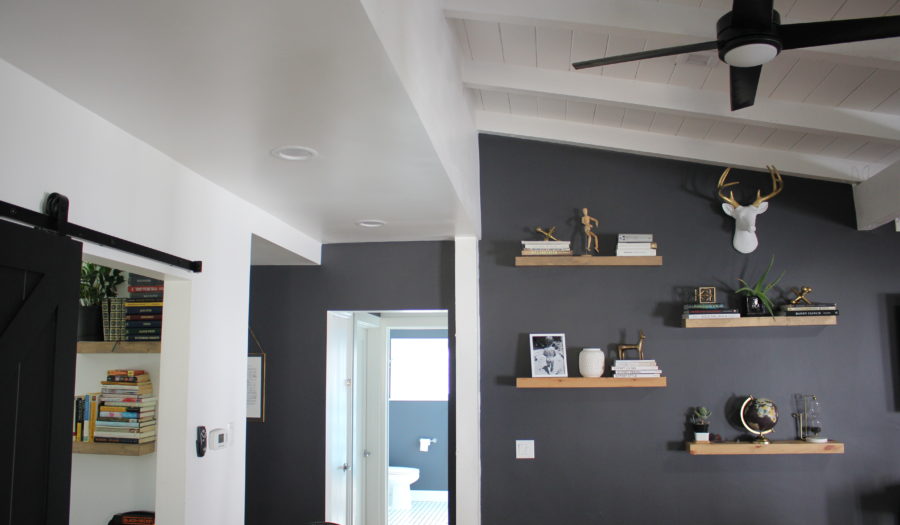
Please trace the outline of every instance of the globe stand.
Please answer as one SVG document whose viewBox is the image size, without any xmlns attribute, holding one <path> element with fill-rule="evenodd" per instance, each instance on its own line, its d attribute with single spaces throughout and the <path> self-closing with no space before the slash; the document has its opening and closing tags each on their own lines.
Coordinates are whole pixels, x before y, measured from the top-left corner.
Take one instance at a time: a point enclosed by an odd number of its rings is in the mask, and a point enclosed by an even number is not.
<svg viewBox="0 0 900 525">
<path fill-rule="evenodd" d="M 745 410 L 750 403 L 757 399 L 752 396 L 748 396 L 739 409 L 740 421 L 746 430 L 757 436 L 753 443 L 760 445 L 768 445 L 772 443 L 764 435 L 774 431 L 774 428 L 764 430 L 752 428 L 745 418 Z M 774 423 L 777 419 L 777 412 L 776 412 L 771 426 L 774 427 Z M 767 400 L 761 400 L 772 404 L 772 408 L 775 409 L 774 404 Z"/>
</svg>

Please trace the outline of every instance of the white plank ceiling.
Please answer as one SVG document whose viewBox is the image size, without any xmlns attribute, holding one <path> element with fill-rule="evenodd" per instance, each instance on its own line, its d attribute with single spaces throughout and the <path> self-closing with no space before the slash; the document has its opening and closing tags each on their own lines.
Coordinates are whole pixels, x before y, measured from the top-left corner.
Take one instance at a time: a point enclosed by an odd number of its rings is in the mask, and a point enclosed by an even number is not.
<svg viewBox="0 0 900 525">
<path fill-rule="evenodd" d="M 785 174 L 851 182 L 863 181 L 900 159 L 900 38 L 786 51 L 763 68 L 755 106 L 732 113 L 728 101 L 728 68 L 713 51 L 652 59 L 575 71 L 571 62 L 715 39 L 715 21 L 731 8 L 731 0 L 491 0 L 447 0 L 444 11 L 457 36 L 464 82 L 474 93 L 477 126 L 482 131 L 756 169 L 775 163 Z M 900 0 L 775 0 L 784 23 L 879 16 L 900 14 Z"/>
</svg>

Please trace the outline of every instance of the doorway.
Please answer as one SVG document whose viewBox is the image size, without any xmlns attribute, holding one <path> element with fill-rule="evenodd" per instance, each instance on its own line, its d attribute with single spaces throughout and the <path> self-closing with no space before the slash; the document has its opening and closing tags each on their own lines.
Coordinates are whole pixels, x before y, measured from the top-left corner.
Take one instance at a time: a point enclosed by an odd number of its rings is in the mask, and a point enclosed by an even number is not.
<svg viewBox="0 0 900 525">
<path fill-rule="evenodd" d="M 326 520 L 346 525 L 448 525 L 448 505 L 452 464 L 450 440 L 452 394 L 449 378 L 452 355 L 446 311 L 388 311 L 364 312 L 330 311 L 328 317 L 326 405 Z"/>
</svg>

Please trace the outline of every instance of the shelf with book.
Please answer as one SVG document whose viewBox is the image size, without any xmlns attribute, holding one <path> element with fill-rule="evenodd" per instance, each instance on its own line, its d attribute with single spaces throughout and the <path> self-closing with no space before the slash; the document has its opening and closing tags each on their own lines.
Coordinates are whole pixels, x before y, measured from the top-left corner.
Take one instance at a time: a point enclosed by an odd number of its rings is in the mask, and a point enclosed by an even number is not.
<svg viewBox="0 0 900 525">
<path fill-rule="evenodd" d="M 516 256 L 515 261 L 515 267 L 541 267 L 564 266 L 663 266 L 663 256 L 596 256 L 576 255 L 572 256 L 538 255 L 536 256 Z"/>
<path fill-rule="evenodd" d="M 521 377 L 516 379 L 516 388 L 650 388 L 667 386 L 667 377 L 634 378 L 608 377 L 590 378 L 586 377 Z"/>
<path fill-rule="evenodd" d="M 831 315 L 822 315 L 818 316 L 766 316 L 752 317 L 700 319 L 682 319 L 682 328 L 721 328 L 754 327 L 799 326 L 829 326 L 837 324 L 837 316 Z"/>
<path fill-rule="evenodd" d="M 82 354 L 94 354 L 111 353 L 124 354 L 128 353 L 133 354 L 160 353 L 161 345 L 161 341 L 81 341 L 77 343 L 77 353 Z"/>
<path fill-rule="evenodd" d="M 797 440 L 789 440 L 785 441 L 773 441 L 768 444 L 761 444 L 750 442 L 739 443 L 735 442 L 716 443 L 706 442 L 687 442 L 687 450 L 692 455 L 767 455 L 790 454 L 844 454 L 844 443 L 833 441 L 825 443 L 813 443 Z"/>
<path fill-rule="evenodd" d="M 105 443 L 72 441 L 72 452 L 78 454 L 92 454 L 111 455 L 134 456 L 142 456 L 155 452 L 155 442 L 139 444 Z"/>
</svg>

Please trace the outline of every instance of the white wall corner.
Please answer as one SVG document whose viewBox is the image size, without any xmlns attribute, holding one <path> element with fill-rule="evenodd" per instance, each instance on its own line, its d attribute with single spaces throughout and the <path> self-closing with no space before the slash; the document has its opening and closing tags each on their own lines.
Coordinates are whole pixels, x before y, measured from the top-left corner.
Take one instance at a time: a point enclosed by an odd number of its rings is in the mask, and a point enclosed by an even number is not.
<svg viewBox="0 0 900 525">
<path fill-rule="evenodd" d="M 869 179 L 854 186 L 853 191 L 857 222 L 857 229 L 861 231 L 875 229 L 894 220 L 897 225 L 897 219 L 900 215 L 900 161 L 897 161 Z"/>
<path fill-rule="evenodd" d="M 455 309 L 456 375 L 456 522 L 461 525 L 481 525 L 480 385 L 480 336 L 478 240 L 475 236 L 455 237 Z"/>
<path fill-rule="evenodd" d="M 445 17 L 442 2 L 438 0 L 360 0 L 421 121 L 455 191 L 466 220 L 459 221 L 468 230 L 458 234 L 481 236 L 478 141 L 470 99 L 461 79 L 456 39 L 449 22 Z"/>
</svg>

